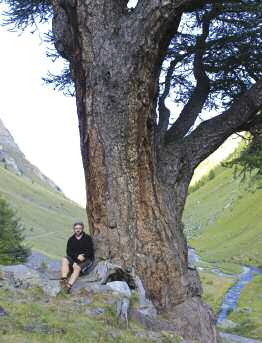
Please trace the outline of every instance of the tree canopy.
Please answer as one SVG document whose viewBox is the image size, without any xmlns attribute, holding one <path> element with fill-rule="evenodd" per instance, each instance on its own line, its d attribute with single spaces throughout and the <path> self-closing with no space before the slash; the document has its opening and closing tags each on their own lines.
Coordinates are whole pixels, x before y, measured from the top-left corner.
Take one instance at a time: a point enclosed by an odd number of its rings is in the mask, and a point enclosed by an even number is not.
<svg viewBox="0 0 262 343">
<path fill-rule="evenodd" d="M 215 110 L 220 111 L 226 108 L 257 81 L 261 79 L 262 73 L 262 4 L 260 0 L 235 0 L 215 1 L 199 1 L 195 6 L 185 7 L 178 29 L 171 41 L 163 62 L 159 86 L 159 97 L 158 106 L 160 126 L 170 129 L 167 137 L 185 135 L 194 124 L 202 110 Z M 38 24 L 47 22 L 52 16 L 52 0 L 32 0 L 28 1 L 0 0 L 8 6 L 3 23 L 13 30 L 22 31 L 29 27 L 34 30 L 39 30 Z M 64 91 L 66 95 L 75 95 L 67 61 L 60 75 L 54 75 L 50 73 L 43 79 L 49 84 L 53 84 L 54 88 Z M 174 102 L 181 105 L 182 109 L 179 115 L 175 115 L 177 123 L 171 127 L 174 121 L 170 116 L 170 111 L 165 104 L 165 100 L 170 96 Z M 50 48 L 47 52 L 48 56 L 54 59 L 61 57 L 54 48 L 53 34 L 50 30 L 46 35 L 46 41 L 50 44 Z M 61 1 L 65 5 L 73 5 L 73 1 Z M 179 127 L 183 121 L 184 128 Z"/>
<path fill-rule="evenodd" d="M 262 71 L 261 61 L 262 57 L 261 43 L 262 39 L 262 5 L 260 1 L 228 1 L 212 4 L 208 4 L 202 8 L 191 13 L 186 13 L 182 19 L 178 32 L 171 41 L 164 65 L 163 72 L 163 81 L 160 85 L 159 112 L 161 126 L 168 128 L 167 138 L 178 138 L 187 134 L 189 130 L 193 128 L 196 121 L 203 109 L 220 112 L 226 109 L 257 81 L 261 79 Z M 165 100 L 171 94 L 175 102 L 182 104 L 182 110 L 170 128 L 170 112 L 165 105 Z"/>
</svg>

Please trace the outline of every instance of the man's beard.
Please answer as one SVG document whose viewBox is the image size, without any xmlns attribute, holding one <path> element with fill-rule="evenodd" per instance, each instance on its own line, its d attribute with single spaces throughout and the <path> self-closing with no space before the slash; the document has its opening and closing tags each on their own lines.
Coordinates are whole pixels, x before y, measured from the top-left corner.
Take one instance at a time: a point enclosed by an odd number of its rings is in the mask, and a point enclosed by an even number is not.
<svg viewBox="0 0 262 343">
<path fill-rule="evenodd" d="M 79 237 L 84 233 L 82 232 L 75 232 L 75 234 L 78 238 Z"/>
</svg>

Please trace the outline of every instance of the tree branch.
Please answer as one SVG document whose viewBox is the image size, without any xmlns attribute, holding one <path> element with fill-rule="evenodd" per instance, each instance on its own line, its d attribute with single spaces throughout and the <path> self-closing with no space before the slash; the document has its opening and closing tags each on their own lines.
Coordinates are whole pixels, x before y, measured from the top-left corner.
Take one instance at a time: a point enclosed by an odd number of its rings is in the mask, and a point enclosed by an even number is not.
<svg viewBox="0 0 262 343">
<path fill-rule="evenodd" d="M 147 27 L 148 23 L 151 27 L 152 32 L 156 32 L 163 29 L 161 24 L 165 23 L 166 27 L 173 22 L 178 13 L 185 12 L 191 12 L 197 9 L 201 8 L 207 4 L 221 5 L 221 0 L 164 0 L 139 0 L 135 9 L 134 12 L 138 19 Z M 240 0 L 224 0 L 225 3 L 229 2 L 229 3 Z"/>
<path fill-rule="evenodd" d="M 140 23 L 137 27 L 139 30 L 138 34 L 144 36 L 150 37 L 157 42 L 161 42 L 161 46 L 167 46 L 172 36 L 176 33 L 180 20 L 182 14 L 185 9 L 185 7 L 194 3 L 194 0 L 164 0 L 166 1 L 158 0 L 139 0 L 133 14 L 135 21 Z"/>
<path fill-rule="evenodd" d="M 160 97 L 159 98 L 159 122 L 158 127 L 161 132 L 165 132 L 168 128 L 170 116 L 170 110 L 166 107 L 165 102 L 166 99 L 169 95 L 173 73 L 175 68 L 180 61 L 182 61 L 186 54 L 182 55 L 180 55 L 176 56 L 176 58 L 172 60 L 168 68 L 164 84 L 164 90 Z"/>
<path fill-rule="evenodd" d="M 196 50 L 193 65 L 193 70 L 194 76 L 197 82 L 196 86 L 191 96 L 186 105 L 185 105 L 178 118 L 168 131 L 166 134 L 166 143 L 182 138 L 187 133 L 194 123 L 196 119 L 201 112 L 203 108 L 205 102 L 208 96 L 210 88 L 210 81 L 205 71 L 205 67 L 203 61 L 203 57 L 206 50 L 206 40 L 209 34 L 209 29 L 211 21 L 220 13 L 215 5 L 203 18 L 202 34 L 197 37 L 195 49 Z"/>
<path fill-rule="evenodd" d="M 260 80 L 247 91 L 227 110 L 221 114 L 200 124 L 193 132 L 184 139 L 184 145 L 187 151 L 192 169 L 194 168 L 202 161 L 213 152 L 232 134 L 236 132 L 239 132 L 252 126 L 258 112 L 262 107 L 262 80 Z"/>
</svg>

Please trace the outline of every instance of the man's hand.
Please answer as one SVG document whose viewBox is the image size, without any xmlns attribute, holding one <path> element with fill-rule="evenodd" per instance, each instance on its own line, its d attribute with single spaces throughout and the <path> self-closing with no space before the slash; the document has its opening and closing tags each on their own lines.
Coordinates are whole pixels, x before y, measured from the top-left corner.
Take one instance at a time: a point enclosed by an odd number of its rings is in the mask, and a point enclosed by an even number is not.
<svg viewBox="0 0 262 343">
<path fill-rule="evenodd" d="M 77 259 L 82 262 L 86 259 L 85 258 L 83 254 L 79 254 L 81 255 L 78 255 Z"/>
</svg>

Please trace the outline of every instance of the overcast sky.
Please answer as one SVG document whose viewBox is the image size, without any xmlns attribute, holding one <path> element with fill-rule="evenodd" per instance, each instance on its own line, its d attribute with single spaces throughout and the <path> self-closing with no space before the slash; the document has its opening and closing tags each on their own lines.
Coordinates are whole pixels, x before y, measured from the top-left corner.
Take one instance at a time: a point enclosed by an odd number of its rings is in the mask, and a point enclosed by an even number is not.
<svg viewBox="0 0 262 343">
<path fill-rule="evenodd" d="M 1 96 L 0 107 L 0 116 L 6 126 L 14 137 L 19 146 L 29 160 L 56 183 L 60 186 L 67 196 L 85 206 L 85 191 L 84 178 L 81 158 L 76 107 L 74 98 L 65 97 L 62 93 L 53 91 L 50 87 L 44 86 L 41 77 L 45 75 L 52 62 L 45 56 L 45 47 L 38 34 L 25 33 L 20 36 L 13 32 L 7 32 L 5 28 L 0 27 L 0 44 L 1 48 L 0 61 L 0 92 Z"/>
</svg>

